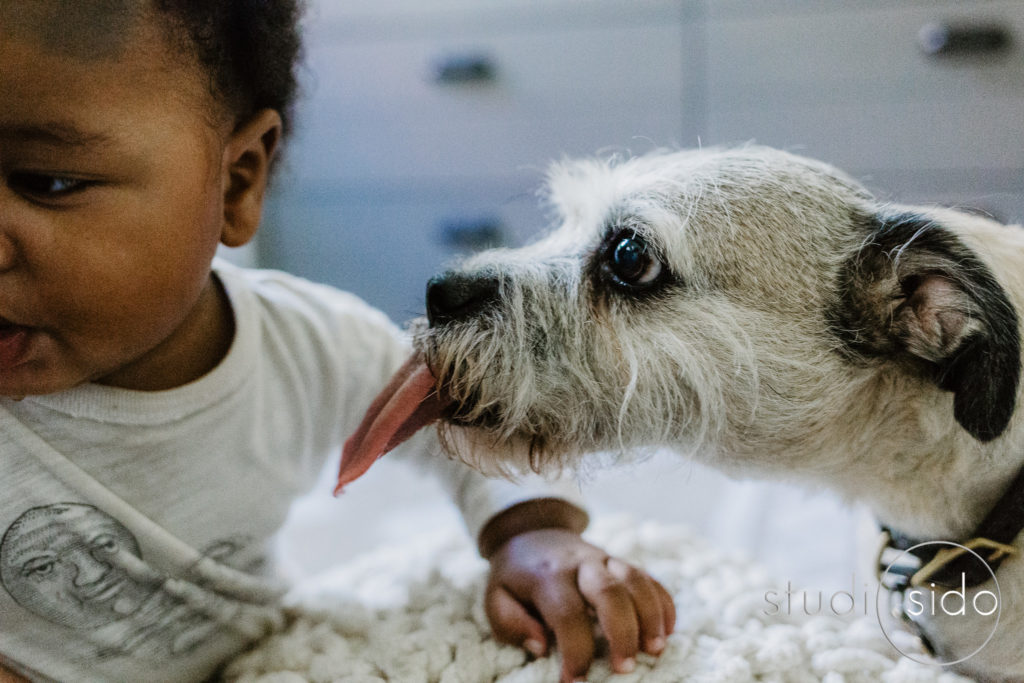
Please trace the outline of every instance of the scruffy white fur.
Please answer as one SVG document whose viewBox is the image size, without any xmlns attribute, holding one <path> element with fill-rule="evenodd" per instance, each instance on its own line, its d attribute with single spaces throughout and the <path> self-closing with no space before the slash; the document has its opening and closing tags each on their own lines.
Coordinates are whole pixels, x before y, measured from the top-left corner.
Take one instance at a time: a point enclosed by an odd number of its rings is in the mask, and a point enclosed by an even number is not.
<svg viewBox="0 0 1024 683">
<path fill-rule="evenodd" d="M 485 471 L 527 468 L 542 470 L 575 465 L 590 451 L 636 452 L 665 445 L 736 474 L 775 477 L 826 487 L 868 504 L 880 520 L 915 538 L 959 540 L 970 534 L 1024 463 L 1024 427 L 1020 409 L 1002 421 L 984 408 L 1008 403 L 941 385 L 935 374 L 970 340 L 987 335 L 1000 319 L 1017 334 L 1017 312 L 1024 310 L 1024 230 L 958 211 L 881 204 L 854 181 L 826 165 L 760 146 L 562 163 L 550 171 L 549 198 L 558 218 L 553 232 L 524 249 L 484 251 L 459 266 L 460 276 L 489 278 L 497 283 L 498 297 L 462 316 L 417 329 L 417 344 L 460 410 L 443 432 L 452 453 Z M 965 671 L 994 680 L 1024 680 L 1024 566 L 1018 556 L 1005 562 L 998 576 L 1003 598 L 1002 620 L 992 643 L 962 665 Z M 617 286 L 605 272 L 610 234 L 641 238 L 674 279 L 649 289 Z M 963 621 L 927 626 L 945 661 L 953 658 L 965 633 Z M 994 303 L 961 258 L 966 253 L 989 270 L 1005 297 Z M 876 240 L 871 221 L 894 226 L 886 240 L 910 231 L 898 244 Z M 1020 386 L 1009 385 L 1009 403 L 1020 404 Z M 933 250 L 921 246 L 938 232 L 944 241 Z M 1013 347 L 1010 366 L 1020 369 L 1019 347 Z"/>
</svg>

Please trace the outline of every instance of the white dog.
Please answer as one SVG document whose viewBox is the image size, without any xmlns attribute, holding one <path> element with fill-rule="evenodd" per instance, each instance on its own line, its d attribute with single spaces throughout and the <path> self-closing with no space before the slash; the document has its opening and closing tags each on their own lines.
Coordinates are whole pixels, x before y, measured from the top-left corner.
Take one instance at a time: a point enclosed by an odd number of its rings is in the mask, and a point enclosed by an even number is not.
<svg viewBox="0 0 1024 683">
<path fill-rule="evenodd" d="M 941 539 L 961 543 L 983 534 L 1003 537 L 980 543 L 978 553 L 998 560 L 998 627 L 992 620 L 993 583 L 984 565 L 962 594 L 968 610 L 947 599 L 939 577 L 969 575 L 969 555 L 914 577 L 899 595 L 942 661 L 985 680 L 1024 681 L 1024 564 L 1018 555 L 1024 518 L 1024 413 L 1021 409 L 1019 312 L 1024 310 L 1024 230 L 958 211 L 882 204 L 852 180 L 826 165 L 770 149 L 746 147 L 561 164 L 549 176 L 550 199 L 559 219 L 550 235 L 527 248 L 483 252 L 428 284 L 428 318 L 415 337 L 418 352 L 377 403 L 343 459 L 342 481 L 352 480 L 395 443 L 440 416 L 448 450 L 483 471 L 548 470 L 574 464 L 587 452 L 672 447 L 736 474 L 768 476 L 830 487 L 849 499 L 864 501 L 894 536 L 894 548 Z M 907 588 L 916 591 L 924 611 L 907 599 Z M 920 565 L 933 559 L 926 547 Z"/>
</svg>

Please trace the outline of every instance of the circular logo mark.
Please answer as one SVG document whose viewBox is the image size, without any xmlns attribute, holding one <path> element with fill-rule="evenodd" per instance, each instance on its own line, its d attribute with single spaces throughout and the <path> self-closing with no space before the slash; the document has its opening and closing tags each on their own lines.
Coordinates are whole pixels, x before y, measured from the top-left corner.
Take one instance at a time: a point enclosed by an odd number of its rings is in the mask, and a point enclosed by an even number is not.
<svg viewBox="0 0 1024 683">
<path fill-rule="evenodd" d="M 945 541 L 931 541 L 918 544 L 904 551 L 889 564 L 881 575 L 876 600 L 876 612 L 880 628 L 888 641 L 900 654 L 919 663 L 943 666 L 954 665 L 968 660 L 979 652 L 990 642 L 998 627 L 1002 607 L 1001 593 L 994 571 L 976 551 L 956 543 Z M 912 551 L 936 546 L 939 553 L 954 554 L 968 553 L 974 562 L 979 563 L 992 578 L 992 588 L 968 587 L 966 573 L 960 572 L 957 586 L 939 585 L 926 580 L 917 586 L 909 585 L 902 591 L 885 589 L 887 576 L 896 576 L 898 582 L 902 575 L 891 573 L 895 566 L 903 564 Z M 959 641 L 964 634 L 974 634 L 965 647 L 969 649 L 976 643 L 980 643 L 966 655 L 955 656 L 946 661 L 937 653 L 928 659 L 919 652 L 907 652 L 899 647 L 890 633 L 899 622 L 951 622 L 962 621 L 962 628 L 957 628 Z M 895 618 L 887 625 L 883 619 L 883 612 Z"/>
</svg>

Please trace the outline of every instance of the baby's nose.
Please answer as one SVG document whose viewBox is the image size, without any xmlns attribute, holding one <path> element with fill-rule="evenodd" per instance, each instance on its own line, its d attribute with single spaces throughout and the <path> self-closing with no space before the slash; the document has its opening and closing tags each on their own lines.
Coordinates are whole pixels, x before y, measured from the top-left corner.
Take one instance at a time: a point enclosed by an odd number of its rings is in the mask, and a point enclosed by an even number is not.
<svg viewBox="0 0 1024 683">
<path fill-rule="evenodd" d="M 428 321 L 433 326 L 466 319 L 484 310 L 499 299 L 500 287 L 500 279 L 492 274 L 470 274 L 453 271 L 449 271 L 431 279 L 427 285 L 426 302 Z"/>
</svg>

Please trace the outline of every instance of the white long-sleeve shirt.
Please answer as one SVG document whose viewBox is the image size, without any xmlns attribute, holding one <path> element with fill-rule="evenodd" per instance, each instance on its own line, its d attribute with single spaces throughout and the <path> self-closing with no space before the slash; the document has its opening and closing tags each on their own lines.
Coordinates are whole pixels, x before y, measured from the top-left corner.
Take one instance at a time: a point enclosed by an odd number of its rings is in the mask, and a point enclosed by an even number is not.
<svg viewBox="0 0 1024 683">
<path fill-rule="evenodd" d="M 56 394 L 0 403 L 0 661 L 35 678 L 80 681 L 101 680 L 192 681 L 206 679 L 226 659 L 282 622 L 278 602 L 283 590 L 268 562 L 270 543 L 295 498 L 309 490 L 328 457 L 338 457 L 341 442 L 354 430 L 371 400 L 409 353 L 408 342 L 386 317 L 351 295 L 278 272 L 242 269 L 217 261 L 214 268 L 230 299 L 237 331 L 228 354 L 213 371 L 191 383 L 168 391 L 139 392 L 88 383 Z M 487 479 L 441 455 L 432 430 L 425 430 L 405 446 L 403 456 L 437 473 L 458 505 L 474 538 L 490 516 L 513 503 L 540 495 L 574 496 L 563 488 L 524 487 Z"/>
</svg>

